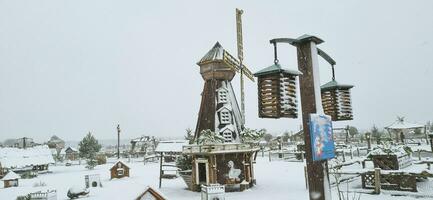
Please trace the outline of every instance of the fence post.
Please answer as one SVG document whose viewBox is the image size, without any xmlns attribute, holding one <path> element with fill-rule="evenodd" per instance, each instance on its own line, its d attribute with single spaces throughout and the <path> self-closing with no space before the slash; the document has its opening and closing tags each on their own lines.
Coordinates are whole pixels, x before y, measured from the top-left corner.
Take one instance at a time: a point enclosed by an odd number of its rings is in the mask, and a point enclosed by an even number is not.
<svg viewBox="0 0 433 200">
<path fill-rule="evenodd" d="M 375 186 L 374 193 L 376 194 L 380 194 L 381 186 L 381 182 L 380 178 L 381 174 L 381 169 L 379 168 L 375 168 L 374 173 L 374 180 Z"/>
<path fill-rule="evenodd" d="M 357 149 L 357 157 L 360 157 L 360 151 L 358 146 Z"/>
<path fill-rule="evenodd" d="M 421 152 L 419 148 L 418 151 L 418 159 L 421 160 Z"/>
</svg>

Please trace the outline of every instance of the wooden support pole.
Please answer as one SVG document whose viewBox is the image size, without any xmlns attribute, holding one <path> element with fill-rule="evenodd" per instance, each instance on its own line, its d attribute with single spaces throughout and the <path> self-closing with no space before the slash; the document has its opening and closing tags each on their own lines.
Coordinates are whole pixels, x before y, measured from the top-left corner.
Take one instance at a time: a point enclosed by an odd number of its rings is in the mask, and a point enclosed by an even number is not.
<svg viewBox="0 0 433 200">
<path fill-rule="evenodd" d="M 309 194 L 310 200 L 327 200 L 332 198 L 330 197 L 329 178 L 327 168 L 327 161 L 313 161 L 312 152 L 312 148 L 310 130 L 309 123 L 310 125 L 310 114 L 317 113 L 323 113 L 320 91 L 320 84 L 318 68 L 318 58 L 316 44 L 323 42 L 323 41 L 315 37 L 306 37 L 298 42 L 296 45 L 297 49 L 298 69 L 303 75 L 299 77 L 302 114 L 302 118 L 304 135 L 308 180 Z"/>
<path fill-rule="evenodd" d="M 374 173 L 374 178 L 375 186 L 374 193 L 376 194 L 380 194 L 381 186 L 381 178 L 380 180 L 381 173 L 381 169 L 379 168 L 375 168 Z"/>
</svg>

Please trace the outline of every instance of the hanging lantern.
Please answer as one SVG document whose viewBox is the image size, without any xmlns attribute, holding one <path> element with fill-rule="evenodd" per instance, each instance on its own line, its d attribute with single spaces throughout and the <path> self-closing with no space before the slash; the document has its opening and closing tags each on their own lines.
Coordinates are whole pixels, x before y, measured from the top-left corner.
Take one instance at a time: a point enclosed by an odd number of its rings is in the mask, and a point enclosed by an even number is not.
<svg viewBox="0 0 433 200">
<path fill-rule="evenodd" d="M 324 111 L 326 115 L 330 115 L 333 121 L 352 120 L 353 118 L 351 102 L 350 89 L 353 88 L 353 85 L 349 85 L 339 84 L 335 79 L 334 67 L 332 64 L 332 68 L 333 76 L 332 81 L 329 82 L 321 86 L 321 92 L 322 104 Z"/>
<path fill-rule="evenodd" d="M 298 114 L 297 103 L 296 81 L 296 77 L 302 73 L 300 71 L 294 70 L 283 69 L 278 62 L 276 59 L 275 64 L 260 71 L 254 74 L 254 76 L 258 77 L 258 89 L 259 111 L 259 118 L 297 118 Z"/>
</svg>

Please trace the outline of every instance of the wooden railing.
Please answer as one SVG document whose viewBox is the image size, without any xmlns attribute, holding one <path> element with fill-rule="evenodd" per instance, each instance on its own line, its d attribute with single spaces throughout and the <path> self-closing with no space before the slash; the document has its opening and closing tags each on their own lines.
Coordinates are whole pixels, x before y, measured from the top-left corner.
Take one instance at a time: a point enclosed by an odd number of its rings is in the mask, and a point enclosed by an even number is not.
<svg viewBox="0 0 433 200">
<path fill-rule="evenodd" d="M 256 144 L 244 144 L 236 143 L 230 144 L 232 143 L 227 143 L 225 144 L 215 144 L 195 145 L 189 145 L 183 146 L 183 153 L 216 153 L 229 152 L 250 151 L 257 151 L 261 148 Z"/>
</svg>

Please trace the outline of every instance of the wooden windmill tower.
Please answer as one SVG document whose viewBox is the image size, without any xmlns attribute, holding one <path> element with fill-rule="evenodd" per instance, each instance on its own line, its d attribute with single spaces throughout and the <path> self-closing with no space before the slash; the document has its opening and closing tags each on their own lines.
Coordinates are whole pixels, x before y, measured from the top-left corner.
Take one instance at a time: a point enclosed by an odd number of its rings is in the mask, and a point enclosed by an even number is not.
<svg viewBox="0 0 433 200">
<path fill-rule="evenodd" d="M 223 136 L 226 142 L 239 142 L 239 133 L 243 130 L 244 126 L 241 112 L 238 104 L 235 95 L 231 82 L 236 73 L 241 71 L 240 64 L 238 60 L 231 55 L 217 42 L 209 52 L 196 64 L 200 66 L 200 72 L 205 82 L 202 94 L 202 98 L 195 134 L 195 138 L 199 137 L 201 131 L 209 129 Z M 246 66 L 242 65 L 243 74 L 252 80 L 254 80 L 252 74 Z"/>
</svg>

